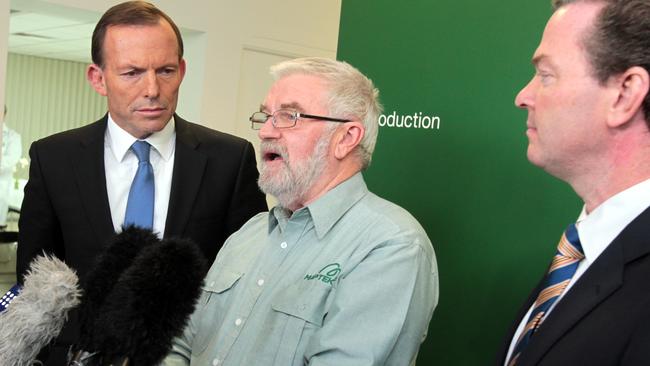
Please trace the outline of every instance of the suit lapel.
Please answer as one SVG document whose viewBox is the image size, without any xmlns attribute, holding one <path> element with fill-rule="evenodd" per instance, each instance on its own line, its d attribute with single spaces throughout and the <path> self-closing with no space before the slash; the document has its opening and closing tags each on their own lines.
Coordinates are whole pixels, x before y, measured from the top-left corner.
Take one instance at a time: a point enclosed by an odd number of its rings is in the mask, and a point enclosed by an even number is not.
<svg viewBox="0 0 650 366">
<path fill-rule="evenodd" d="M 497 366 L 502 366 L 506 362 L 506 358 L 513 338 L 519 325 L 533 303 L 536 299 L 540 291 L 544 281 L 544 277 L 542 279 L 528 296 L 527 299 L 519 310 L 516 317 L 514 322 L 511 325 L 506 335 L 499 351 L 497 355 Z"/>
<path fill-rule="evenodd" d="M 536 364 L 553 345 L 566 333 L 571 329 L 586 315 L 600 303 L 608 297 L 622 285 L 622 280 L 624 265 L 621 244 L 614 241 L 589 268 L 555 307 L 534 336 L 526 350 L 521 356 L 518 365 Z"/>
<path fill-rule="evenodd" d="M 560 301 L 539 329 L 518 362 L 519 365 L 530 365 L 537 364 L 553 345 L 557 342 L 592 310 L 622 286 L 625 266 L 629 262 L 650 252 L 650 247 L 644 234 L 650 221 L 650 209 L 647 209 L 622 231 L 588 269 Z"/>
<path fill-rule="evenodd" d="M 107 121 L 106 117 L 88 126 L 81 139 L 79 154 L 72 157 L 76 182 L 80 195 L 84 211 L 84 213 L 90 222 L 92 229 L 101 241 L 105 240 L 114 234 L 114 232 L 106 188 L 106 183 L 104 167 L 104 135 Z"/>
<path fill-rule="evenodd" d="M 201 183 L 207 162 L 206 156 L 197 150 L 200 143 L 188 122 L 175 115 L 176 140 L 174 164 L 172 179 L 168 212 L 165 227 L 164 237 L 178 236 L 182 236 L 192 211 L 196 197 L 199 191 Z"/>
</svg>

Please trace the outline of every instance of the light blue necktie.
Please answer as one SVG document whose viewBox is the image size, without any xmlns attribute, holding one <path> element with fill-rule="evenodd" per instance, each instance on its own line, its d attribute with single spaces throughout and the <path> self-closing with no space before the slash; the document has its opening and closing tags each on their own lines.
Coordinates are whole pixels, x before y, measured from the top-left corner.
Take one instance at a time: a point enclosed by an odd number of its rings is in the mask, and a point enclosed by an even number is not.
<svg viewBox="0 0 650 366">
<path fill-rule="evenodd" d="M 124 224 L 124 226 L 133 225 L 149 229 L 153 229 L 154 199 L 154 178 L 153 169 L 149 161 L 149 154 L 151 145 L 145 141 L 138 140 L 130 147 L 137 157 L 139 162 L 137 171 L 132 182 L 128 198 Z"/>
<path fill-rule="evenodd" d="M 552 305 L 555 303 L 569 283 L 576 271 L 579 263 L 585 256 L 579 238 L 577 230 L 574 224 L 570 224 L 561 239 L 558 245 L 558 249 L 547 274 L 544 285 L 538 296 L 526 325 L 516 344 L 509 362 L 507 366 L 512 366 L 516 365 L 518 358 L 525 349 L 538 329 Z"/>
</svg>

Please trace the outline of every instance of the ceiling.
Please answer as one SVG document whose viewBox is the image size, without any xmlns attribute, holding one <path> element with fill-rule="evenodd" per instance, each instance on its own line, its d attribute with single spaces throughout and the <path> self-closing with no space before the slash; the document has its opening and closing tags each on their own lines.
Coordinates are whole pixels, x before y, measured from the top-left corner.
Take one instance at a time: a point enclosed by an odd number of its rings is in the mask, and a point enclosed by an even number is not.
<svg viewBox="0 0 650 366">
<path fill-rule="evenodd" d="M 31 11 L 12 9 L 10 16 L 10 27 L 8 45 L 9 52 L 43 57 L 77 61 L 86 63 L 90 62 L 90 46 L 92 33 L 97 20 L 94 16 L 90 19 L 84 19 L 78 16 L 68 17 L 57 14 L 47 14 Z"/>
</svg>

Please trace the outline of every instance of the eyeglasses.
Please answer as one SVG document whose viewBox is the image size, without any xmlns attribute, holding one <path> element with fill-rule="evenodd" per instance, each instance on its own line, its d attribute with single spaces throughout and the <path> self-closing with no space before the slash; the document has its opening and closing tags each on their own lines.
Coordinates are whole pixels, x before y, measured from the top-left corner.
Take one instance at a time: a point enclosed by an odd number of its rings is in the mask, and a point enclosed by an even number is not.
<svg viewBox="0 0 650 366">
<path fill-rule="evenodd" d="M 299 118 L 303 118 L 342 123 L 347 122 L 351 122 L 351 120 L 306 114 L 289 109 L 280 109 L 271 114 L 264 112 L 254 112 L 249 119 L 251 122 L 251 128 L 255 130 L 260 130 L 265 122 L 270 118 L 272 123 L 275 128 L 290 128 L 295 126 Z"/>
</svg>

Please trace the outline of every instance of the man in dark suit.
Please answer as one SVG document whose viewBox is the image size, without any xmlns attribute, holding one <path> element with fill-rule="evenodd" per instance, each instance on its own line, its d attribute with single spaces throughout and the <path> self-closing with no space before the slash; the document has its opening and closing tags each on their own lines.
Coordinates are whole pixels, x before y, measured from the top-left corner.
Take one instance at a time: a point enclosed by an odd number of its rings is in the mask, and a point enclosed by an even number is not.
<svg viewBox="0 0 650 366">
<path fill-rule="evenodd" d="M 545 276 L 522 307 L 498 354 L 497 365 L 553 365 L 650 365 L 650 95 L 650 0 L 556 0 L 553 5 L 555 10 L 546 27 L 540 44 L 533 57 L 536 75 L 516 97 L 516 105 L 527 110 L 528 159 L 551 174 L 569 183 L 585 204 L 576 224 L 572 224 L 562 238 L 556 255 Z"/>
<path fill-rule="evenodd" d="M 76 270 L 82 281 L 92 268 L 94 261 L 109 239 L 128 222 L 132 195 L 141 199 L 142 193 L 132 192 L 142 161 L 136 154 L 134 146 L 140 144 L 146 146 L 145 166 L 149 176 L 151 199 L 146 226 L 162 237 L 185 237 L 197 242 L 210 264 L 226 238 L 256 213 L 267 210 L 264 196 L 257 187 L 258 174 L 252 145 L 247 141 L 188 122 L 175 114 L 178 92 L 185 70 L 182 41 L 179 30 L 168 16 L 148 2 L 133 1 L 116 5 L 105 13 L 96 26 L 92 40 L 93 64 L 88 67 L 87 78 L 97 92 L 107 97 L 108 113 L 98 121 L 87 126 L 54 135 L 33 143 L 30 149 L 30 175 L 21 212 L 17 267 L 19 281 L 24 276 L 31 260 L 43 251 L 55 254 Z M 75 338 L 77 322 L 74 314 L 53 348 L 47 364 L 56 365 L 62 364 L 67 347 Z M 134 219 L 141 220 L 143 215 L 137 213 Z"/>
</svg>

